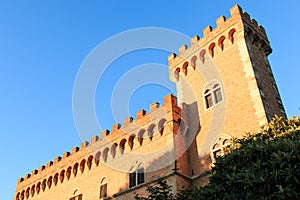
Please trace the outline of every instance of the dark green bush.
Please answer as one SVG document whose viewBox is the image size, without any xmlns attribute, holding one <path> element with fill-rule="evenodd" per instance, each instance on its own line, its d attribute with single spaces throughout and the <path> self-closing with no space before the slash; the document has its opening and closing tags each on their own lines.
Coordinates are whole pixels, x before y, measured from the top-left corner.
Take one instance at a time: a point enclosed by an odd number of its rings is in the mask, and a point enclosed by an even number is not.
<svg viewBox="0 0 300 200">
<path fill-rule="evenodd" d="M 300 120 L 293 118 L 285 121 L 276 116 L 270 123 L 263 128 L 261 132 L 252 135 L 248 133 L 245 138 L 237 139 L 233 139 L 233 142 L 226 155 L 218 158 L 211 171 L 210 182 L 207 186 L 180 191 L 175 198 L 171 192 L 171 188 L 167 185 L 162 186 L 170 192 L 164 192 L 164 198 L 159 198 L 161 197 L 157 194 L 164 190 L 154 188 L 162 185 L 159 182 L 158 186 L 147 187 L 151 197 L 143 199 L 175 199 L 181 200 L 198 199 L 208 200 L 223 199 L 284 199 L 300 199 Z"/>
</svg>

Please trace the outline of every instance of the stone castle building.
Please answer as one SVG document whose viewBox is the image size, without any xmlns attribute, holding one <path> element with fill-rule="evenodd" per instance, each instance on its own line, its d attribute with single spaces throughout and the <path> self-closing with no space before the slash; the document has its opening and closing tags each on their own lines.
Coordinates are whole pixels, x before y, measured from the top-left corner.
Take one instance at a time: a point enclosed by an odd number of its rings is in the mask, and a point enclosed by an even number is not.
<svg viewBox="0 0 300 200">
<path fill-rule="evenodd" d="M 14 200 L 84 200 L 107 199 L 132 199 L 135 193 L 144 194 L 147 186 L 155 183 L 158 178 L 165 178 L 175 191 L 195 185 L 200 186 L 208 183 L 208 172 L 217 155 L 222 155 L 224 149 L 230 142 L 230 137 L 240 137 L 247 132 L 256 132 L 275 115 L 286 117 L 279 93 L 268 61 L 268 56 L 272 51 L 264 28 L 261 26 L 237 5 L 230 9 L 231 16 L 227 19 L 223 16 L 216 20 L 217 27 L 213 29 L 209 26 L 203 30 L 203 37 L 194 36 L 189 47 L 185 45 L 179 48 L 179 54 L 171 54 L 168 58 L 170 79 L 176 83 L 178 97 L 171 95 L 164 97 L 164 104 L 154 103 L 150 105 L 149 114 L 144 110 L 137 112 L 134 120 L 130 117 L 126 118 L 122 127 L 118 124 L 113 126 L 111 132 L 107 130 L 102 132 L 101 137 L 95 136 L 89 142 L 83 142 L 80 147 L 74 147 L 71 152 L 67 152 L 28 174 L 18 180 Z"/>
</svg>

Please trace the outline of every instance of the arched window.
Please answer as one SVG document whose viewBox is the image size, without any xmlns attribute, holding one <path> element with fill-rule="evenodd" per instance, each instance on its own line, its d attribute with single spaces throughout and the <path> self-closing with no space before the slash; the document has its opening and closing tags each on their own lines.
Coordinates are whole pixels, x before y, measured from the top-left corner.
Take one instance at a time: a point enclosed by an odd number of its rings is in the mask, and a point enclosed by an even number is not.
<svg viewBox="0 0 300 200">
<path fill-rule="evenodd" d="M 218 45 L 223 52 L 224 49 L 224 44 L 225 36 L 221 36 L 218 41 Z"/>
<path fill-rule="evenodd" d="M 25 192 L 26 199 L 28 199 L 30 194 L 30 188 L 27 188 L 26 193 Z"/>
<path fill-rule="evenodd" d="M 166 119 L 165 120 L 164 118 L 160 120 L 158 124 L 158 130 L 161 135 L 163 135 L 164 127 L 165 127 Z"/>
<path fill-rule="evenodd" d="M 229 31 L 231 32 L 228 33 L 228 37 L 232 44 L 234 43 L 234 35 L 236 31 L 237 30 L 233 29 Z"/>
<path fill-rule="evenodd" d="M 16 200 L 20 200 L 20 191 L 16 196 Z"/>
<path fill-rule="evenodd" d="M 174 73 L 174 77 L 177 82 L 179 79 L 180 68 L 177 68 Z"/>
<path fill-rule="evenodd" d="M 147 130 L 149 139 L 152 140 L 153 138 L 155 125 L 153 124 L 151 124 L 148 128 Z"/>
<path fill-rule="evenodd" d="M 201 50 L 201 51 L 199 55 L 201 61 L 204 65 L 205 59 L 206 50 L 205 49 Z"/>
<path fill-rule="evenodd" d="M 143 184 L 145 181 L 145 173 L 144 168 L 141 162 L 137 167 L 135 166 L 131 168 L 129 175 L 129 188 L 130 188 Z"/>
<path fill-rule="evenodd" d="M 78 170 L 78 165 L 80 164 L 76 163 L 75 163 L 73 168 L 73 172 L 74 178 L 77 174 Z"/>
<path fill-rule="evenodd" d="M 25 195 L 25 191 L 23 190 L 20 197 L 21 200 L 24 200 Z"/>
<path fill-rule="evenodd" d="M 111 147 L 111 154 L 114 159 L 116 154 L 116 149 L 118 145 L 116 144 L 118 143 L 114 143 Z"/>
<path fill-rule="evenodd" d="M 196 68 L 196 64 L 197 56 L 193 56 L 191 60 L 191 65 L 193 68 L 194 70 Z"/>
<path fill-rule="evenodd" d="M 211 153 L 212 161 L 213 163 L 216 162 L 216 158 L 219 156 L 223 156 L 225 153 L 225 149 L 229 147 L 231 143 L 231 137 L 229 135 L 225 134 L 221 134 L 213 143 Z"/>
<path fill-rule="evenodd" d="M 36 189 L 37 194 L 41 193 L 40 192 L 41 184 L 42 183 L 38 182 Z"/>
<path fill-rule="evenodd" d="M 109 148 L 107 146 L 103 151 L 103 155 L 102 156 L 105 163 L 107 160 Z"/>
<path fill-rule="evenodd" d="M 31 196 L 33 197 L 35 193 L 35 186 L 34 184 L 31 188 Z"/>
<path fill-rule="evenodd" d="M 29 197 L 30 192 L 30 188 L 27 188 L 26 193 L 25 194 L 27 200 Z"/>
<path fill-rule="evenodd" d="M 212 81 L 210 81 L 206 86 L 204 91 L 204 95 L 205 108 L 207 109 L 214 106 L 215 105 L 219 103 L 223 100 L 222 90 L 221 88 L 221 84 L 218 82 L 214 80 Z"/>
<path fill-rule="evenodd" d="M 134 144 L 134 140 L 136 136 L 134 135 L 136 134 L 132 134 L 129 138 L 128 140 L 128 144 L 131 150 L 133 149 Z"/>
<path fill-rule="evenodd" d="M 46 187 L 46 179 L 44 179 L 42 183 L 42 187 L 41 185 L 42 188 L 42 191 L 45 191 Z"/>
<path fill-rule="evenodd" d="M 62 170 L 60 174 L 60 182 L 63 183 L 64 179 L 65 170 Z"/>
<path fill-rule="evenodd" d="M 125 149 L 125 145 L 127 140 L 126 139 L 122 139 L 120 142 L 119 147 L 120 153 L 123 154 Z"/>
<path fill-rule="evenodd" d="M 143 139 L 145 130 L 143 129 L 139 131 L 138 136 L 138 140 L 140 144 L 141 146 L 143 142 L 144 137 Z"/>
<path fill-rule="evenodd" d="M 212 58 L 213 56 L 214 58 L 214 53 L 215 43 L 212 43 L 209 47 L 209 52 Z"/>
<path fill-rule="evenodd" d="M 91 169 L 92 165 L 93 157 L 92 155 L 90 156 L 89 157 L 87 163 L 88 170 L 89 169 Z"/>
<path fill-rule="evenodd" d="M 66 174 L 67 180 L 69 180 L 71 175 L 72 167 L 71 166 L 67 168 Z M 56 186 L 56 183 L 55 184 Z"/>
<path fill-rule="evenodd" d="M 80 170 L 82 174 L 84 172 L 86 160 L 84 158 L 80 163 Z"/>
<path fill-rule="evenodd" d="M 189 64 L 190 63 L 186 62 L 182 65 L 182 71 L 184 75 L 187 75 L 187 68 Z"/>
<path fill-rule="evenodd" d="M 107 186 L 107 178 L 103 178 L 101 181 L 100 186 L 100 199 L 104 199 L 108 197 Z"/>
<path fill-rule="evenodd" d="M 55 186 L 57 185 L 58 179 L 58 174 L 57 172 L 54 176 L 54 177 L 53 181 Z"/>
<path fill-rule="evenodd" d="M 49 190 L 51 188 L 52 182 L 52 177 L 51 175 L 48 179 L 47 183 Z"/>
<path fill-rule="evenodd" d="M 94 160 L 95 160 L 95 163 L 98 167 L 100 160 L 101 152 L 100 151 L 96 153 Z"/>
</svg>

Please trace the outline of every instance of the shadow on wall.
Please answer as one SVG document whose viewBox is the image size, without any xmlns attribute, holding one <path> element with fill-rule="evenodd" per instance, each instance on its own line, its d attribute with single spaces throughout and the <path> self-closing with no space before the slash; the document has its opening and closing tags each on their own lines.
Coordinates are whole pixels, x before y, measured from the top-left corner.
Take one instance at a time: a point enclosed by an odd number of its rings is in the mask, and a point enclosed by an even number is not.
<svg viewBox="0 0 300 200">
<path fill-rule="evenodd" d="M 200 122 L 197 102 L 188 105 L 183 103 L 181 112 L 182 118 L 175 122 L 173 137 L 173 143 L 174 147 L 172 151 L 167 151 L 161 156 L 151 161 L 147 166 L 145 170 L 145 182 L 130 188 L 129 183 L 130 176 L 128 173 L 128 181 L 126 186 L 119 188 L 119 192 L 113 195 L 113 198 L 118 199 L 132 199 L 137 192 L 141 196 L 147 196 L 146 187 L 154 184 L 160 178 L 165 178 L 168 182 L 175 190 L 187 188 L 193 185 L 194 168 L 193 164 L 198 162 L 198 166 L 203 166 L 204 163 L 199 164 L 201 159 L 207 161 L 206 166 L 210 166 L 211 160 L 206 157 L 200 158 L 199 159 L 197 147 L 196 138 L 200 131 Z"/>
</svg>

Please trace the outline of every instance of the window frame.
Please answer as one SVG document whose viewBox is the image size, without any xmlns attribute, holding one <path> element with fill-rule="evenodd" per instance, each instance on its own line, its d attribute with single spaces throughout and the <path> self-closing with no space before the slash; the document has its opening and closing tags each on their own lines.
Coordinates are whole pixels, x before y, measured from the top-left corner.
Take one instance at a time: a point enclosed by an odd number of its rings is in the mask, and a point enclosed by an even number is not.
<svg viewBox="0 0 300 200">
<path fill-rule="evenodd" d="M 80 194 L 72 197 L 68 200 L 82 200 L 83 199 L 83 195 L 82 193 Z"/>
<path fill-rule="evenodd" d="M 223 102 L 224 100 L 224 93 L 222 88 L 222 84 L 219 82 L 221 81 L 213 80 L 209 82 L 208 82 L 204 88 L 203 93 L 203 102 L 205 110 L 206 111 Z"/>
<path fill-rule="evenodd" d="M 108 198 L 108 182 L 106 177 L 102 178 L 99 189 L 100 189 L 99 194 L 99 199 L 104 199 Z"/>
<path fill-rule="evenodd" d="M 211 154 L 212 164 L 214 164 L 216 162 L 217 156 L 224 156 L 225 154 L 225 149 L 229 147 L 231 144 L 231 136 L 227 134 L 221 134 L 213 141 L 211 149 Z"/>
<path fill-rule="evenodd" d="M 129 173 L 128 177 L 129 179 L 129 185 L 128 183 L 129 188 L 132 188 L 136 187 L 145 183 L 145 170 L 143 166 L 139 166 L 139 167 Z"/>
</svg>

